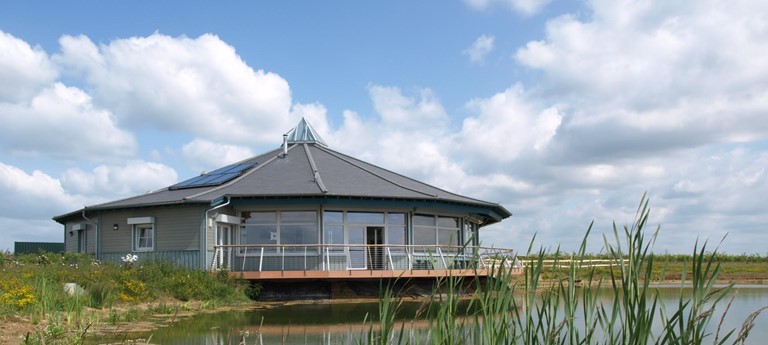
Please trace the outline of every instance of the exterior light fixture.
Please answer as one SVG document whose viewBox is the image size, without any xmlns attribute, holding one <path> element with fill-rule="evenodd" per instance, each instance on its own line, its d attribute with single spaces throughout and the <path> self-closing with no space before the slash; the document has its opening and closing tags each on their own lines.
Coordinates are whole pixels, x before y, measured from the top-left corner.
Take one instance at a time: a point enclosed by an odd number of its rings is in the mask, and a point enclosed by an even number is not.
<svg viewBox="0 0 768 345">
<path fill-rule="evenodd" d="M 74 233 L 73 231 L 69 231 L 70 238 L 71 237 L 72 237 Z"/>
<path fill-rule="evenodd" d="M 113 225 L 112 229 L 116 231 L 117 230 L 119 229 L 119 225 L 116 223 L 114 224 Z"/>
</svg>

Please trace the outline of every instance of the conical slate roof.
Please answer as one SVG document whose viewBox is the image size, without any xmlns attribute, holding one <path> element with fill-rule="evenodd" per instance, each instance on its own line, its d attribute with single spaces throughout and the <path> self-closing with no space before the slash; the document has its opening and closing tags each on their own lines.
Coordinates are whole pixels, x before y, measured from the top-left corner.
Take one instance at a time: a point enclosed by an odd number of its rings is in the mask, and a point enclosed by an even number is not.
<svg viewBox="0 0 768 345">
<path fill-rule="evenodd" d="M 423 202 L 429 202 L 481 209 L 495 221 L 509 217 L 511 213 L 499 205 L 455 194 L 398 174 L 343 154 L 328 148 L 319 136 L 303 118 L 297 127 L 288 132 L 287 155 L 282 148 L 271 151 L 151 193 L 88 207 L 87 210 L 113 209 L 189 203 L 210 203 L 223 197 L 248 199 L 269 198 L 331 198 Z M 53 218 L 58 222 L 81 211 Z"/>
</svg>

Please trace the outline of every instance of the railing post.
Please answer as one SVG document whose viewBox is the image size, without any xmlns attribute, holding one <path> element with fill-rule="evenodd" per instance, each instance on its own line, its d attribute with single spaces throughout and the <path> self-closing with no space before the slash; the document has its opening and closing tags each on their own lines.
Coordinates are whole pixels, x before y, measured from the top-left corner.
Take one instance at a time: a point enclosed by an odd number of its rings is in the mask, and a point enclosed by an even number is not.
<svg viewBox="0 0 768 345">
<path fill-rule="evenodd" d="M 405 247 L 408 263 L 408 268 L 409 270 L 413 270 L 412 259 L 412 253 L 409 249 L 411 248 L 409 247 Z"/>
<path fill-rule="evenodd" d="M 443 263 L 443 269 L 448 269 L 447 264 L 440 248 L 441 247 L 437 247 L 437 252 L 440 258 L 442 263 Z"/>
<path fill-rule="evenodd" d="M 351 267 L 351 257 L 349 245 L 345 245 L 345 265 L 348 271 Z"/>
<path fill-rule="evenodd" d="M 304 271 L 308 270 L 307 269 L 307 247 L 305 244 L 304 249 Z"/>
<path fill-rule="evenodd" d="M 285 270 L 285 252 L 285 248 L 284 247 L 280 247 L 281 251 L 281 272 L 284 272 Z"/>
<path fill-rule="evenodd" d="M 244 249 L 243 264 L 242 262 L 241 272 L 244 272 L 245 270 L 245 265 L 247 260 L 248 248 L 249 247 L 245 247 Z"/>
<path fill-rule="evenodd" d="M 264 248 L 262 245 L 261 249 L 259 263 L 259 270 L 261 273 L 262 269 L 264 254 Z"/>
</svg>

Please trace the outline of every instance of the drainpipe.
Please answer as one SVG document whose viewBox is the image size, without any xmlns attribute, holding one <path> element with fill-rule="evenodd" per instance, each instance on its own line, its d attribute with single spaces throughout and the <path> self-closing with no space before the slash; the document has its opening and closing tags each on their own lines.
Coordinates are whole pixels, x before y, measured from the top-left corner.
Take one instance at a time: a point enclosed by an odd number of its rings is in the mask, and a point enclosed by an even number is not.
<svg viewBox="0 0 768 345">
<path fill-rule="evenodd" d="M 98 249 L 99 241 L 99 228 L 98 223 L 88 218 L 85 214 L 86 207 L 85 204 L 82 210 L 82 217 L 86 220 L 94 224 L 95 230 L 94 228 L 95 234 L 95 240 L 94 255 L 98 260 L 99 256 L 98 253 L 99 253 Z M 87 251 L 87 232 L 86 234 L 86 253 Z"/>
<path fill-rule="evenodd" d="M 203 254 L 206 255 L 207 253 L 207 245 L 208 241 L 207 232 L 209 225 L 208 226 L 209 216 L 209 212 L 210 212 L 215 210 L 229 205 L 231 201 L 231 198 L 227 197 L 227 201 L 224 203 L 216 206 L 205 211 L 205 225 L 204 229 L 205 229 L 203 238 L 204 238 Z M 204 271 L 207 267 L 207 263 L 205 262 L 204 262 L 203 267 Z M 213 222 L 211 222 L 211 227 L 213 230 Z"/>
</svg>

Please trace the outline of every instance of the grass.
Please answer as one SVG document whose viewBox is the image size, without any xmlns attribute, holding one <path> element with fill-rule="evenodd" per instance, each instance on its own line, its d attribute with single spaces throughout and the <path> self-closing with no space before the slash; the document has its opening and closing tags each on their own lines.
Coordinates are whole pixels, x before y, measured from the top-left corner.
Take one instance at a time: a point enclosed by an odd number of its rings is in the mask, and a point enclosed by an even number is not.
<svg viewBox="0 0 768 345">
<path fill-rule="evenodd" d="M 676 302 L 672 305 L 662 303 L 658 290 L 652 285 L 656 277 L 666 277 L 662 272 L 669 269 L 670 256 L 658 256 L 651 252 L 660 228 L 647 232 L 646 228 L 650 211 L 647 198 L 643 196 L 633 224 L 621 227 L 614 224 L 612 236 L 604 236 L 605 253 L 599 256 L 612 262 L 610 268 L 595 267 L 588 262 L 596 257 L 585 252 L 587 238 L 592 229 L 590 225 L 578 252 L 568 254 L 559 252 L 549 253 L 543 249 L 533 250 L 533 240 L 525 258 L 525 269 L 522 277 L 513 276 L 510 266 L 498 267 L 486 283 L 474 277 L 477 292 L 472 298 L 468 311 L 457 311 L 459 296 L 463 284 L 451 276 L 436 289 L 425 309 L 437 311 L 429 316 L 429 325 L 426 330 L 415 330 L 397 324 L 393 316 L 397 311 L 399 298 L 383 289 L 381 297 L 379 322 L 374 329 L 372 322 L 365 337 L 361 337 L 359 343 L 370 344 L 703 344 L 743 344 L 749 335 L 755 319 L 765 308 L 758 309 L 746 319 L 740 329 L 722 330 L 722 322 L 729 305 L 730 285 L 716 285 L 722 269 L 720 260 L 724 257 L 704 243 L 696 243 L 690 255 L 675 257 L 679 264 L 680 292 Z M 607 290 L 612 298 L 598 299 L 598 292 Z M 745 263 L 761 263 L 763 258 L 751 257 Z M 584 288 L 578 287 L 581 280 L 592 282 Z M 456 318 L 467 312 L 471 317 Z M 717 325 L 715 333 L 711 331 L 713 325 Z"/>
<path fill-rule="evenodd" d="M 80 343 L 92 327 L 101 324 L 111 324 L 140 320 L 152 314 L 176 314 L 184 301 L 203 301 L 195 305 L 202 307 L 243 302 L 258 293 L 258 288 L 243 280 L 230 278 L 226 272 L 214 275 L 202 271 L 177 268 L 166 262 L 145 262 L 139 265 L 118 265 L 98 262 L 88 255 L 67 253 L 63 254 L 42 253 L 35 255 L 12 255 L 5 253 L 0 256 L 0 320 L 9 318 L 26 319 L 38 326 L 36 333 L 27 335 L 21 342 L 28 344 L 59 343 Z M 75 283 L 76 287 L 70 294 L 63 287 L 67 283 Z M 177 301 L 170 305 L 165 301 Z"/>
</svg>

